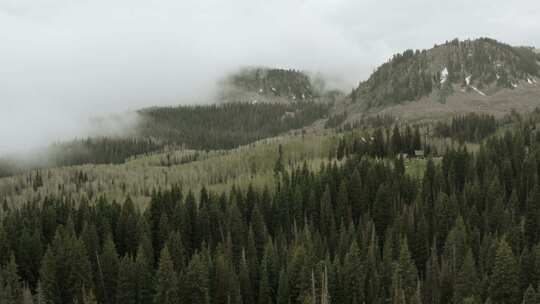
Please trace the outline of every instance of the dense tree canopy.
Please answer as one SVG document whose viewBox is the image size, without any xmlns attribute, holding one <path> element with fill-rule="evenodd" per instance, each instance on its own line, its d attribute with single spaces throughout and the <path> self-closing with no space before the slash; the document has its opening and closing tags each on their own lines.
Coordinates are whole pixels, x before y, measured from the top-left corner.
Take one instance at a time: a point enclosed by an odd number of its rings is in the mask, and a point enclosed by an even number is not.
<svg viewBox="0 0 540 304">
<path fill-rule="evenodd" d="M 46 303 L 98 302 L 105 303 L 385 303 L 530 303 L 535 297 L 538 284 L 540 255 L 539 202 L 540 143 L 537 137 L 521 129 L 491 138 L 473 154 L 463 148 L 449 149 L 441 159 L 429 159 L 421 177 L 410 176 L 401 161 L 387 161 L 388 157 L 408 146 L 409 140 L 397 128 L 393 137 L 374 134 L 373 143 L 344 153 L 341 161 L 328 161 L 318 169 L 280 164 L 274 174 L 274 186 L 267 188 L 234 188 L 218 193 L 202 188 L 198 194 L 179 186 L 164 189 L 156 187 L 149 205 L 142 208 L 132 202 L 128 194 L 121 204 L 103 197 L 96 205 L 74 200 L 68 196 L 42 198 L 14 208 L 6 206 L 0 210 L 0 295 L 17 304 L 24 295 L 42 299 Z M 390 151 L 379 156 L 374 151 Z"/>
</svg>

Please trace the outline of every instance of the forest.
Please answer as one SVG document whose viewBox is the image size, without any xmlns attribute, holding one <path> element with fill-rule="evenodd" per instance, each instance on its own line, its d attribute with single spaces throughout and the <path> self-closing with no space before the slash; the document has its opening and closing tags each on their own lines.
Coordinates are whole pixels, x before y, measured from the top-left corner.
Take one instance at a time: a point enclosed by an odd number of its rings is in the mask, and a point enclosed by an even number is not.
<svg viewBox="0 0 540 304">
<path fill-rule="evenodd" d="M 292 103 L 259 103 L 255 104 L 245 103 L 228 103 L 217 105 L 172 107 L 168 108 L 151 108 L 140 112 L 143 117 L 137 132 L 140 136 L 157 139 L 170 144 L 184 145 L 190 148 L 203 150 L 212 149 L 230 149 L 262 139 L 278 135 L 293 129 L 298 129 L 310 124 L 326 115 L 329 105 L 308 101 L 300 101 Z"/>
<path fill-rule="evenodd" d="M 40 168 L 70 166 L 88 164 L 122 164 L 134 156 L 149 154 L 175 148 L 206 150 L 232 149 L 293 130 L 303 128 L 324 117 L 330 105 L 325 103 L 309 101 L 300 101 L 288 103 L 261 103 L 255 104 L 239 102 L 196 106 L 156 107 L 139 110 L 140 119 L 134 130 L 123 136 L 109 137 L 92 137 L 55 143 L 34 153 L 44 160 L 21 166 L 17 157 L 0 157 L 0 177 L 10 176 L 24 171 L 29 168 Z"/>
<path fill-rule="evenodd" d="M 470 142 L 479 142 L 488 136 L 496 132 L 498 124 L 494 116 L 470 113 L 462 116 L 453 117 L 450 123 L 439 122 L 435 125 L 434 130 L 435 135 L 439 137 L 447 137 L 463 142 L 467 141 Z"/>
<path fill-rule="evenodd" d="M 360 140 L 342 141 L 341 145 L 356 148 L 346 149 L 340 160 L 330 159 L 317 168 L 302 164 L 289 165 L 284 160 L 282 148 L 277 149 L 271 186 L 231 187 L 223 191 L 212 191 L 203 186 L 197 193 L 180 185 L 164 188 L 156 185 L 147 206 L 134 205 L 128 191 L 121 202 L 102 196 L 94 204 L 84 199 L 73 199 L 66 195 L 41 197 L 15 207 L 4 203 L 0 210 L 0 298 L 6 303 L 158 303 L 463 303 L 536 303 L 540 274 L 540 136 L 520 128 L 487 139 L 474 154 L 463 147 L 449 149 L 438 159 L 429 159 L 422 175 L 417 177 L 408 174 L 403 157 L 393 157 L 398 152 L 417 148 L 416 128 L 394 132 L 407 140 L 397 141 L 397 136 L 381 136 L 380 146 Z"/>
<path fill-rule="evenodd" d="M 288 97 L 300 100 L 304 100 L 311 99 L 321 93 L 313 80 L 303 72 L 294 70 L 263 68 L 246 68 L 232 75 L 224 81 L 228 85 L 234 86 L 239 89 L 258 93 L 267 96 L 281 96 Z"/>
</svg>

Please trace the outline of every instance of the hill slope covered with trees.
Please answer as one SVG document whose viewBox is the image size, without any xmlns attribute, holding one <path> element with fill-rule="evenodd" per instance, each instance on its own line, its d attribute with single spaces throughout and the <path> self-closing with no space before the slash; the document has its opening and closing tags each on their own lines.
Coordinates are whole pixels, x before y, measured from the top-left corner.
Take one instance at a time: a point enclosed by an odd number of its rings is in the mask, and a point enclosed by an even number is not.
<svg viewBox="0 0 540 304">
<path fill-rule="evenodd" d="M 94 203 L 67 195 L 39 197 L 16 207 L 5 205 L 0 210 L 0 295 L 17 303 L 32 297 L 50 303 L 360 303 L 535 303 L 540 251 L 540 187 L 539 180 L 540 136 L 526 128 L 518 128 L 486 141 L 475 154 L 461 148 L 447 150 L 439 160 L 429 160 L 421 177 L 409 175 L 403 158 L 387 157 L 418 146 L 416 134 L 398 145 L 399 130 L 386 139 L 380 129 L 372 139 L 347 142 L 342 161 L 330 160 L 318 168 L 300 164 L 287 165 L 278 148 L 271 187 L 230 187 L 223 191 L 197 190 L 173 185 L 162 190 L 157 184 L 145 209 L 133 203 L 128 190 L 121 202 L 102 196 Z"/>
<path fill-rule="evenodd" d="M 436 92 L 439 101 L 444 102 L 445 98 L 453 93 L 457 86 L 469 90 L 474 90 L 482 94 L 504 88 L 513 89 L 518 83 L 523 81 L 532 83 L 539 74 L 540 68 L 538 56 L 532 48 L 522 47 L 515 47 L 487 38 L 461 41 L 456 39 L 428 50 L 407 50 L 401 54 L 397 54 L 390 60 L 379 67 L 365 82 L 361 82 L 357 88 L 353 89 L 351 96 L 353 102 L 363 102 L 368 107 L 392 105 L 416 100 Z"/>
</svg>

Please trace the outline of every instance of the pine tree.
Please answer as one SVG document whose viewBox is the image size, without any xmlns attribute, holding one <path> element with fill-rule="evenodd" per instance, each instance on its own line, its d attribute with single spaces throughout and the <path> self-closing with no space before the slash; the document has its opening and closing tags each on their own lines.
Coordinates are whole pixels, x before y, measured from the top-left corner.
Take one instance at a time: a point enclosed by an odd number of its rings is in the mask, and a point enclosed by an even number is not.
<svg viewBox="0 0 540 304">
<path fill-rule="evenodd" d="M 149 254 L 153 253 L 151 246 L 151 242 L 149 247 L 146 251 L 142 244 L 137 251 L 137 255 L 135 260 L 134 269 L 136 283 L 137 289 L 136 298 L 138 304 L 151 304 L 152 302 L 154 284 L 153 271 L 153 263 L 152 259 L 149 259 L 147 253 Z"/>
<path fill-rule="evenodd" d="M 102 254 L 99 255 L 98 266 L 98 278 L 96 285 L 97 297 L 100 303 L 113 304 L 115 303 L 116 295 L 116 290 L 118 281 L 119 259 L 114 242 L 111 236 L 109 235 L 104 242 Z"/>
<path fill-rule="evenodd" d="M 183 291 L 183 300 L 185 303 L 200 304 L 208 304 L 209 300 L 209 284 L 208 267 L 206 262 L 199 252 L 193 255 L 186 271 L 185 280 L 185 287 Z"/>
<path fill-rule="evenodd" d="M 154 303 L 159 304 L 167 304 L 178 303 L 179 297 L 177 274 L 174 270 L 174 266 L 167 245 L 162 250 L 160 256 L 159 267 L 156 278 L 156 292 L 154 298 Z"/>
<path fill-rule="evenodd" d="M 12 254 L 7 265 L 0 269 L 0 299 L 2 304 L 17 304 L 22 303 L 23 297 L 23 290 L 20 278 L 17 272 L 17 266 L 15 262 L 15 258 Z"/>
<path fill-rule="evenodd" d="M 135 264 L 133 258 L 128 256 L 124 256 L 119 264 L 118 275 L 118 280 L 116 294 L 116 304 L 137 304 L 137 284 L 136 279 Z"/>
<path fill-rule="evenodd" d="M 255 299 L 253 283 L 250 276 L 250 271 L 245 256 L 241 259 L 240 267 L 239 278 L 242 297 L 244 303 L 255 303 Z"/>
<path fill-rule="evenodd" d="M 352 211 L 348 199 L 348 194 L 347 185 L 344 179 L 340 184 L 337 196 L 336 203 L 336 216 L 338 223 L 343 223 L 347 225 L 352 223 Z"/>
<path fill-rule="evenodd" d="M 49 246 L 43 259 L 40 274 L 43 292 L 45 300 L 50 303 L 70 303 L 74 301 L 82 302 L 83 299 L 82 294 L 84 288 L 93 288 L 91 272 L 91 266 L 83 242 L 75 237 L 73 229 L 65 228 L 59 228 L 53 241 Z"/>
<path fill-rule="evenodd" d="M 331 196 L 330 188 L 327 186 L 322 197 L 320 201 L 320 228 L 321 234 L 328 237 L 332 237 L 331 233 L 335 230 L 336 225 L 335 221 L 334 212 L 332 207 Z"/>
<path fill-rule="evenodd" d="M 303 246 L 300 245 L 293 249 L 293 255 L 289 265 L 288 273 L 289 277 L 289 293 L 291 301 L 294 303 L 302 302 L 306 296 L 309 296 L 311 292 L 311 286 L 310 282 L 311 276 L 311 271 L 308 264 L 308 260 L 306 250 Z"/>
<path fill-rule="evenodd" d="M 279 285 L 277 293 L 277 304 L 288 304 L 290 303 L 289 290 L 289 286 L 288 277 L 287 273 L 283 270 L 280 272 L 279 281 Z"/>
<path fill-rule="evenodd" d="M 269 304 L 273 303 L 272 300 L 271 294 L 272 294 L 269 284 L 267 265 L 267 257 L 265 256 L 262 260 L 260 264 L 259 284 L 258 293 L 258 299 L 257 303 L 260 304 Z"/>
<path fill-rule="evenodd" d="M 362 187 L 360 174 L 358 170 L 359 169 L 355 169 L 351 177 L 348 188 L 349 192 L 349 202 L 351 206 L 351 210 L 354 221 L 357 222 L 360 216 L 365 210 L 368 207 L 363 205 L 362 194 L 363 190 Z"/>
<path fill-rule="evenodd" d="M 255 244 L 258 259 L 261 259 L 264 253 L 264 248 L 267 241 L 267 237 L 268 235 L 266 226 L 258 205 L 255 205 L 252 212 L 251 219 L 251 225 L 253 229 Z"/>
<path fill-rule="evenodd" d="M 40 229 L 24 229 L 22 233 L 18 238 L 18 244 L 15 251 L 16 260 L 18 265 L 18 270 L 21 277 L 29 284 L 30 288 L 35 288 L 36 285 L 39 278 L 39 269 L 42 257 L 43 257 L 43 246 L 41 238 L 41 233 Z M 5 253 L 8 254 L 9 250 Z M 2 241 L 0 236 L 0 242 Z"/>
<path fill-rule="evenodd" d="M 538 302 L 538 296 L 534 289 L 530 284 L 529 286 L 526 290 L 524 295 L 523 298 L 522 304 L 537 304 Z"/>
<path fill-rule="evenodd" d="M 469 250 L 466 255 L 463 263 L 456 277 L 455 282 L 453 300 L 453 304 L 459 304 L 463 303 L 464 299 L 471 297 L 478 297 L 479 293 L 479 281 L 475 265 L 475 262 L 471 250 Z"/>
<path fill-rule="evenodd" d="M 373 209 L 373 218 L 375 225 L 377 233 L 378 238 L 382 241 L 384 241 L 386 229 L 392 221 L 392 205 L 391 188 L 385 184 L 379 186 L 377 191 Z"/>
<path fill-rule="evenodd" d="M 407 240 L 402 238 L 400 245 L 400 250 L 399 259 L 395 271 L 395 275 L 400 282 L 393 282 L 395 288 L 402 289 L 405 294 L 405 299 L 412 299 L 416 290 L 418 282 L 418 273 L 410 254 L 408 247 Z"/>
<path fill-rule="evenodd" d="M 366 270 L 365 261 L 361 253 L 358 245 L 356 241 L 353 241 L 345 258 L 343 268 L 343 280 L 349 298 L 348 303 L 361 303 L 365 301 L 365 293 L 364 289 L 366 276 Z"/>
<path fill-rule="evenodd" d="M 117 245 L 117 249 L 120 256 L 123 256 L 127 254 L 134 256 L 137 250 L 139 241 L 138 232 L 138 214 L 132 201 L 130 197 L 128 197 L 122 206 L 121 212 L 116 226 L 115 237 L 115 244 Z"/>
<path fill-rule="evenodd" d="M 183 271 L 187 263 L 186 252 L 184 248 L 184 244 L 181 237 L 181 233 L 177 231 L 170 233 L 168 240 L 166 244 L 170 252 L 174 267 L 176 273 L 179 274 Z"/>
<path fill-rule="evenodd" d="M 391 140 L 392 148 L 392 152 L 394 155 L 399 154 L 402 150 L 402 138 L 398 127 L 397 124 L 394 127 Z"/>
<path fill-rule="evenodd" d="M 10 258 L 11 252 L 10 244 L 9 241 L 7 233 L 5 230 L 4 225 L 0 224 L 0 267 L 8 263 Z"/>
<path fill-rule="evenodd" d="M 274 169 L 274 171 L 276 175 L 280 173 L 284 172 L 285 168 L 284 165 L 283 148 L 281 144 L 278 147 L 278 157 L 275 164 Z"/>
<path fill-rule="evenodd" d="M 520 299 L 519 292 L 519 272 L 517 263 L 509 246 L 505 240 L 500 240 L 496 253 L 493 271 L 490 280 L 490 296 L 494 304 L 508 304 L 519 303 Z"/>
<path fill-rule="evenodd" d="M 83 297 L 82 304 L 96 304 L 98 303 L 96 299 L 96 297 L 92 289 L 85 289 L 87 288 L 83 289 Z M 77 303 L 76 301 L 75 303 Z"/>
<path fill-rule="evenodd" d="M 185 201 L 182 224 L 182 239 L 184 240 L 186 252 L 190 255 L 193 254 L 198 247 L 198 239 L 199 241 L 197 223 L 198 223 L 197 208 L 193 192 L 189 191 Z"/>
</svg>

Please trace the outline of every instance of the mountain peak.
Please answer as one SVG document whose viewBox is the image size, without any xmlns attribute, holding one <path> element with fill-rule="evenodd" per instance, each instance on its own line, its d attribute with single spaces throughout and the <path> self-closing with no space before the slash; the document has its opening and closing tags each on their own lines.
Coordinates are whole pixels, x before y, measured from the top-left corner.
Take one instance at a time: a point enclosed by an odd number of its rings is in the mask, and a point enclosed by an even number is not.
<svg viewBox="0 0 540 304">
<path fill-rule="evenodd" d="M 308 75 L 303 72 L 292 69 L 269 68 L 263 67 L 251 67 L 244 68 L 226 77 L 221 83 L 220 99 L 224 101 L 259 102 L 258 101 L 268 102 L 285 101 L 301 101 L 313 99 L 317 94 L 316 84 L 314 84 Z"/>
</svg>

